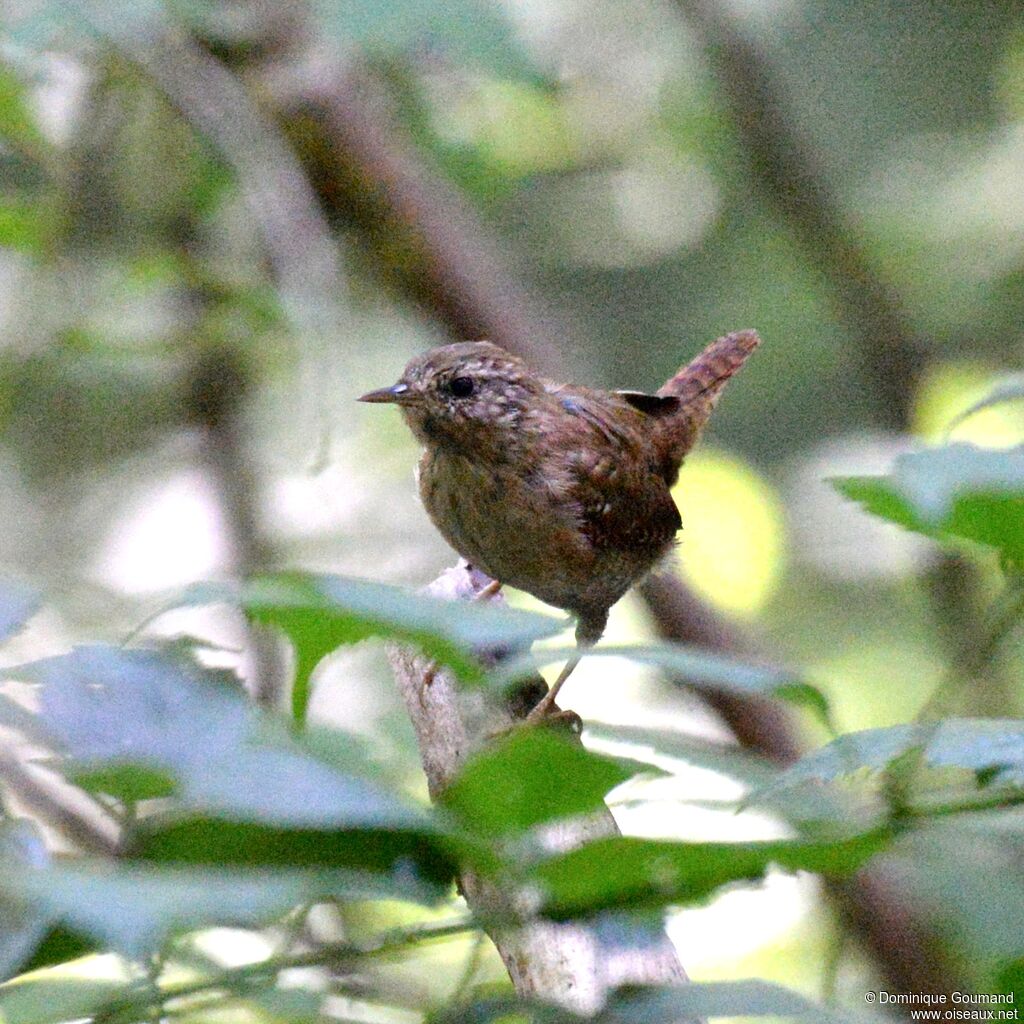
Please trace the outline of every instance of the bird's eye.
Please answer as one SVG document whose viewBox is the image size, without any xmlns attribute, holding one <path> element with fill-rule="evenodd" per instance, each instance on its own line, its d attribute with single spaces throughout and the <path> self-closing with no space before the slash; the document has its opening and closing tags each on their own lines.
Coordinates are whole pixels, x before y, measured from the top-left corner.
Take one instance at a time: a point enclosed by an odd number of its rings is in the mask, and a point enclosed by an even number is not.
<svg viewBox="0 0 1024 1024">
<path fill-rule="evenodd" d="M 456 377 L 449 382 L 447 389 L 452 396 L 458 398 L 466 398 L 473 394 L 474 388 L 474 383 L 472 379 L 468 377 L 463 376 Z"/>
</svg>

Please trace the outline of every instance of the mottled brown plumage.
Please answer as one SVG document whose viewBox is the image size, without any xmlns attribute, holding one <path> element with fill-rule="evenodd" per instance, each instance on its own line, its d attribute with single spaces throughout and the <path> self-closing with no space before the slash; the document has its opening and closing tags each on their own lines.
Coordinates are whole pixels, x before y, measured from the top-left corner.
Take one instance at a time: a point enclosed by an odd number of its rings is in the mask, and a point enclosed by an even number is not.
<svg viewBox="0 0 1024 1024">
<path fill-rule="evenodd" d="M 435 526 L 460 555 L 495 579 L 575 614 L 580 645 L 594 644 L 603 633 L 610 607 L 669 551 L 682 522 L 670 493 L 683 459 L 695 443 L 724 385 L 760 342 L 754 331 L 741 331 L 716 340 L 653 395 L 630 392 L 609 392 L 549 382 L 533 373 L 521 360 L 489 342 L 457 343 L 433 350 L 410 361 L 397 385 L 362 396 L 361 401 L 397 403 L 414 434 L 425 447 L 418 474 L 421 498 Z M 545 709 L 573 665 L 573 661 L 545 699 Z"/>
</svg>

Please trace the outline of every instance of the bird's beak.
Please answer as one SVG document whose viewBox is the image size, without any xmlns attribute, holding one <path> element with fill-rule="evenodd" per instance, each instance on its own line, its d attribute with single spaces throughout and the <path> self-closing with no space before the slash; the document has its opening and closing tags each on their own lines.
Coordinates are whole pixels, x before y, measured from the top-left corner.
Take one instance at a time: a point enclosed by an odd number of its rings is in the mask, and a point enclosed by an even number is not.
<svg viewBox="0 0 1024 1024">
<path fill-rule="evenodd" d="M 358 402 L 374 403 L 407 404 L 411 396 L 409 385 L 400 381 L 391 387 L 371 391 L 359 397 Z"/>
</svg>

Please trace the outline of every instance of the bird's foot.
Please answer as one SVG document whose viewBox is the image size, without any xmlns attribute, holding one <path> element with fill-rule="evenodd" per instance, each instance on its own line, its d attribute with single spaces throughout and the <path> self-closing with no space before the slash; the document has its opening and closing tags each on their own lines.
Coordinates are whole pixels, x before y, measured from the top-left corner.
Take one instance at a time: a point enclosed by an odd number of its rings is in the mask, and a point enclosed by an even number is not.
<svg viewBox="0 0 1024 1024">
<path fill-rule="evenodd" d="M 521 730 L 541 727 L 550 728 L 577 736 L 581 734 L 583 727 L 583 719 L 574 711 L 554 708 L 534 717 L 533 711 L 524 718 L 518 720 L 509 725 L 492 730 L 486 734 L 486 740 L 493 740 L 510 735 Z"/>
<path fill-rule="evenodd" d="M 499 580 L 492 580 L 472 597 L 473 602 L 488 600 L 495 595 L 501 590 L 502 584 Z"/>
<path fill-rule="evenodd" d="M 555 698 L 557 694 L 557 687 L 552 687 L 548 691 L 527 714 L 523 720 L 525 725 L 536 725 L 563 714 L 555 704 Z"/>
</svg>

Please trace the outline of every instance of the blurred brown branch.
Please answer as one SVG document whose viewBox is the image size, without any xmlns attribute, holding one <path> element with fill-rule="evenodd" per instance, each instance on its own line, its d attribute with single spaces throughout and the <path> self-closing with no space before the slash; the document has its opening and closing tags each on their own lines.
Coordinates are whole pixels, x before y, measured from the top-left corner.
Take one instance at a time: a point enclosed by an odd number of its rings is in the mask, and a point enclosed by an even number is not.
<svg viewBox="0 0 1024 1024">
<path fill-rule="evenodd" d="M 763 193 L 790 226 L 809 263 L 827 278 L 841 321 L 857 341 L 855 354 L 868 384 L 867 393 L 873 399 L 874 417 L 882 427 L 903 432 L 910 421 L 910 403 L 929 348 L 913 327 L 899 293 L 876 271 L 836 197 L 815 151 L 790 116 L 781 87 L 766 56 L 756 44 L 744 36 L 718 0 L 677 0 L 678 7 L 705 43 L 751 175 Z"/>
<path fill-rule="evenodd" d="M 474 211 L 459 193 L 428 165 L 397 127 L 388 94 L 379 78 L 365 68 L 341 70 L 315 60 L 308 60 L 271 79 L 284 131 L 292 140 L 330 215 L 355 228 L 362 243 L 371 251 L 375 270 L 460 340 L 487 339 L 524 356 L 533 365 L 550 370 L 557 368 L 564 331 L 513 279 L 493 243 L 480 228 Z"/>
</svg>

